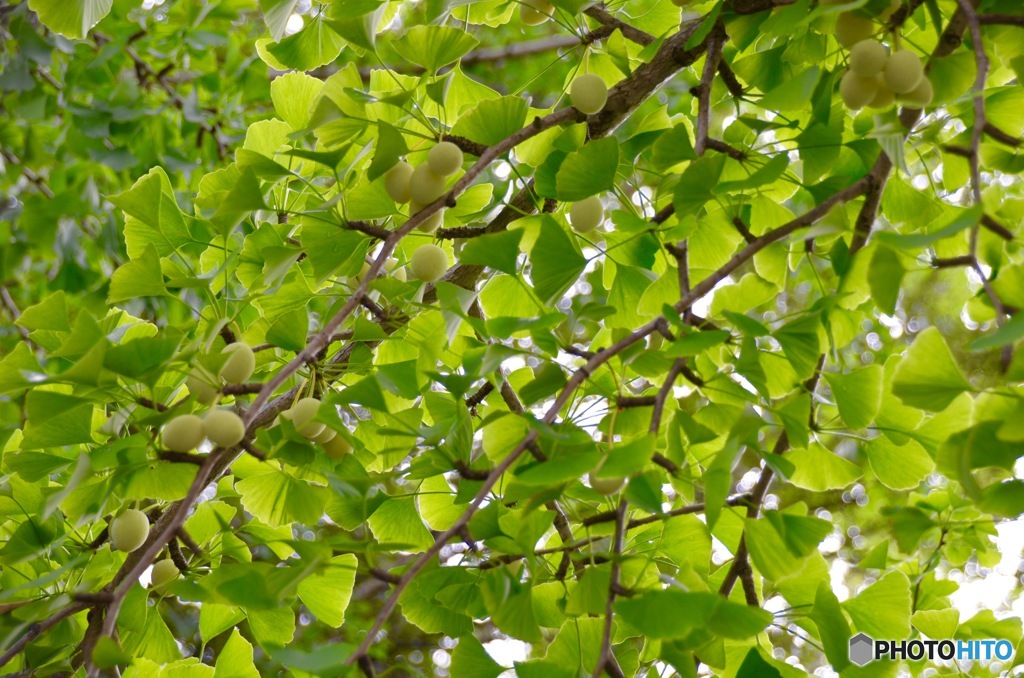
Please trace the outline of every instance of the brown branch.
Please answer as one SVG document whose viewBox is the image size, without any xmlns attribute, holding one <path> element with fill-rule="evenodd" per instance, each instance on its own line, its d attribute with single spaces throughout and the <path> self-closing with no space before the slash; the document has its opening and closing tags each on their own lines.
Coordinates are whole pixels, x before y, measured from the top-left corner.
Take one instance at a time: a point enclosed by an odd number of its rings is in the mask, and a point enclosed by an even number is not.
<svg viewBox="0 0 1024 678">
<path fill-rule="evenodd" d="M 744 89 L 731 67 L 725 59 L 721 58 L 719 64 L 719 74 L 728 90 L 735 98 L 740 99 L 744 97 Z"/>
<path fill-rule="evenodd" d="M 649 432 L 653 434 L 657 434 L 660 428 L 661 420 L 666 402 L 672 391 L 675 381 L 685 366 L 685 360 L 679 357 L 673 364 L 665 378 L 664 384 L 654 398 L 652 415 L 649 427 Z"/>
<path fill-rule="evenodd" d="M 616 407 L 620 410 L 643 407 L 653 407 L 656 403 L 656 396 L 640 396 L 638 397 L 619 397 L 616 401 Z"/>
<path fill-rule="evenodd" d="M 988 121 L 984 121 L 983 130 L 985 134 L 1006 145 L 1016 147 L 1021 144 L 1021 139 L 1005 132 Z"/>
<path fill-rule="evenodd" d="M 980 223 L 983 227 L 1005 240 L 1010 241 L 1014 239 L 1013 233 L 1007 228 L 987 214 L 982 216 Z"/>
<path fill-rule="evenodd" d="M 652 44 L 656 38 L 652 35 L 634 27 L 620 20 L 612 15 L 604 4 L 598 4 L 585 9 L 583 13 L 605 26 L 611 27 L 613 29 L 618 29 L 625 38 L 640 45 L 645 46 Z"/>
<path fill-rule="evenodd" d="M 599 678 L 606 669 L 612 675 L 617 675 L 614 669 L 608 670 L 615 661 L 611 646 L 612 637 L 614 626 L 614 604 L 619 583 L 619 579 L 626 526 L 626 514 L 628 507 L 628 502 L 624 497 L 619 503 L 616 513 L 616 525 L 612 548 L 613 556 L 611 565 L 609 589 L 605 609 L 601 646 L 598 661 L 593 674 L 593 678 Z M 619 667 L 618 674 L 622 673 Z"/>
<path fill-rule="evenodd" d="M 160 460 L 172 463 L 181 463 L 197 465 L 201 466 L 204 463 L 205 457 L 188 453 L 170 451 L 168 450 L 162 450 L 157 452 L 157 456 Z"/>
<path fill-rule="evenodd" d="M 247 438 L 241 441 L 240 447 L 255 458 L 261 461 L 266 461 L 267 457 L 267 454 L 255 446 L 252 441 Z"/>
<path fill-rule="evenodd" d="M 21 314 L 15 301 L 6 286 L 0 286 L 0 299 L 18 333 L 26 343 L 33 347 L 36 347 L 35 343 L 30 339 L 28 329 L 17 323 Z"/>
<path fill-rule="evenodd" d="M 262 382 L 243 382 L 245 383 L 226 384 L 221 388 L 221 392 L 226 395 L 242 395 L 259 393 L 264 385 Z"/>
<path fill-rule="evenodd" d="M 933 258 L 930 263 L 935 268 L 950 268 L 964 266 L 974 267 L 976 261 L 975 257 L 971 255 L 963 255 L 961 256 L 946 258 Z"/>
<path fill-rule="evenodd" d="M 1008 25 L 1020 27 L 1024 27 L 1024 15 L 1015 15 L 996 13 L 979 14 L 977 17 L 979 25 Z"/>
<path fill-rule="evenodd" d="M 479 157 L 486 151 L 487 146 L 470 140 L 461 136 L 449 134 L 443 134 L 443 140 L 454 144 L 464 152 L 471 155 Z"/>
<path fill-rule="evenodd" d="M 31 641 L 69 617 L 90 607 L 90 604 L 83 602 L 72 602 L 46 619 L 28 625 L 24 634 L 17 639 L 0 657 L 0 667 L 5 665 L 22 651 Z"/>
<path fill-rule="evenodd" d="M 390 236 L 392 232 L 384 228 L 366 221 L 353 220 L 345 222 L 343 226 L 351 230 L 358 231 L 376 239 L 385 240 Z"/>
<path fill-rule="evenodd" d="M 460 459 L 453 460 L 454 467 L 461 477 L 468 480 L 481 481 L 485 481 L 489 476 L 490 471 L 481 469 L 473 469 L 464 461 Z"/>
<path fill-rule="evenodd" d="M 483 402 L 485 398 L 495 390 L 494 384 L 488 381 L 479 389 L 465 400 L 466 405 L 471 411 Z"/>
<path fill-rule="evenodd" d="M 171 539 L 168 543 L 168 551 L 171 559 L 180 572 L 186 572 L 190 569 L 188 563 L 181 549 L 177 539 Z"/>
<path fill-rule="evenodd" d="M 710 98 L 714 79 L 722 54 L 725 34 L 722 25 L 717 23 L 708 36 L 705 62 L 700 82 L 695 88 L 697 90 L 698 106 L 694 147 L 697 156 L 703 156 L 708 145 L 708 141 L 710 118 Z"/>
</svg>

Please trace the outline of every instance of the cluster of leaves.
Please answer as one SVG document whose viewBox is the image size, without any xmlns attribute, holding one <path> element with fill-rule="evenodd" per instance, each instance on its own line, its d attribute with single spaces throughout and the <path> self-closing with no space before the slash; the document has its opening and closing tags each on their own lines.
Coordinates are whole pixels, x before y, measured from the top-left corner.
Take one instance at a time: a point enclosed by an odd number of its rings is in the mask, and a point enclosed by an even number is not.
<svg viewBox="0 0 1024 678">
<path fill-rule="evenodd" d="M 551 1 L 552 22 L 524 26 L 516 2 L 244 1 L 31 0 L 0 8 L 4 235 L 0 291 L 9 324 L 0 361 L 0 666 L 13 670 L 257 675 L 285 668 L 300 676 L 382 671 L 498 676 L 503 670 L 483 644 L 506 637 L 529 644 L 515 667 L 518 676 L 651 675 L 669 666 L 682 675 L 790 676 L 828 666 L 845 675 L 897 675 L 899 662 L 852 667 L 846 643 L 858 631 L 876 638 L 1009 638 L 1024 663 L 1021 623 L 998 601 L 966 620 L 952 604 L 953 570 L 995 566 L 995 522 L 1024 513 L 1017 447 L 1024 437 L 1022 256 L 1023 17 L 1012 0 L 850 0 L 706 0 L 681 9 L 668 0 Z M 838 92 L 848 55 L 832 34 L 841 13 L 880 15 L 876 29 L 925 61 L 935 94 L 929 108 L 850 112 Z M 242 444 L 182 452 L 163 449 L 160 430 L 172 418 L 209 409 L 188 376 L 222 371 L 225 345 L 241 341 L 257 351 L 252 381 L 216 386 L 247 427 Z M 402 158 L 418 166 L 442 138 L 459 146 L 467 160 L 435 202 L 410 209 L 390 197 L 385 175 Z M 322 402 L 315 418 L 352 452 L 331 457 L 280 414 L 311 395 Z M 129 554 L 110 549 L 106 525 L 133 507 L 153 521 L 147 541 Z M 435 284 L 398 274 L 425 243 L 439 244 L 454 266 Z M 569 105 L 571 82 L 586 72 L 610 85 L 605 107 L 588 116 Z M 567 214 L 596 195 L 608 217 L 597 231 L 573 232 Z M 149 565 L 168 557 L 184 576 L 147 588 Z M 849 595 L 831 584 L 841 562 Z M 443 212 L 439 230 L 417 228 Z"/>
</svg>

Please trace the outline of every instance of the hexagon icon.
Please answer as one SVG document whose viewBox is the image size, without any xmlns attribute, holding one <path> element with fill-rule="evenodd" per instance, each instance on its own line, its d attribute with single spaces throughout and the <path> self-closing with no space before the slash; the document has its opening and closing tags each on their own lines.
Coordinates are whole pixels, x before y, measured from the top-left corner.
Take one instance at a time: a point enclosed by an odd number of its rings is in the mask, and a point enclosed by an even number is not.
<svg viewBox="0 0 1024 678">
<path fill-rule="evenodd" d="M 849 642 L 849 658 L 851 662 L 858 666 L 863 666 L 870 662 L 875 658 L 873 648 L 874 640 L 862 632 L 852 637 Z"/>
</svg>

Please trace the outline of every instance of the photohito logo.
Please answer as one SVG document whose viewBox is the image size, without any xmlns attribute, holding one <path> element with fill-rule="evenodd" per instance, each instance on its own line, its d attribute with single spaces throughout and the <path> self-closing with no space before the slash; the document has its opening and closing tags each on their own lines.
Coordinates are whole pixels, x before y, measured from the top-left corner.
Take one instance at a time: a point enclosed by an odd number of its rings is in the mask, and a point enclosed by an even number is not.
<svg viewBox="0 0 1024 678">
<path fill-rule="evenodd" d="M 849 660 L 857 666 L 863 666 L 875 660 L 882 659 L 896 660 L 901 659 L 920 660 L 926 658 L 930 660 L 936 659 L 966 661 L 989 661 L 993 660 L 1006 661 L 1013 655 L 1013 645 L 1006 639 L 960 640 L 875 640 L 863 633 L 858 633 L 849 640 Z"/>
</svg>

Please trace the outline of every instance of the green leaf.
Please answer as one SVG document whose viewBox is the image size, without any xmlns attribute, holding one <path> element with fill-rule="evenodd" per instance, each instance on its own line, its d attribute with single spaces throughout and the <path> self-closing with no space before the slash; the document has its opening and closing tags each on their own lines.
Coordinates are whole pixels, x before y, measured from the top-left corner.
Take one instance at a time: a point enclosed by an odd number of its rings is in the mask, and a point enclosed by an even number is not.
<svg viewBox="0 0 1024 678">
<path fill-rule="evenodd" d="M 902 571 L 896 570 L 887 574 L 876 582 L 842 604 L 843 609 L 848 613 L 857 630 L 877 639 L 900 639 L 910 637 L 911 594 L 909 578 Z"/>
<path fill-rule="evenodd" d="M 835 671 L 841 671 L 850 665 L 849 656 L 849 639 L 852 635 L 847 621 L 843 613 L 838 599 L 833 592 L 828 581 L 822 581 L 818 586 L 815 597 L 814 605 L 810 613 L 810 617 L 818 628 L 818 633 L 826 656 Z"/>
<path fill-rule="evenodd" d="M 314 104 L 324 85 L 323 81 L 303 73 L 291 72 L 282 75 L 273 79 L 270 86 L 272 99 L 275 110 L 280 118 L 287 122 L 293 131 L 305 129 L 310 121 Z"/>
<path fill-rule="evenodd" d="M 803 109 L 811 98 L 820 75 L 820 69 L 816 66 L 810 68 L 795 76 L 788 78 L 765 94 L 760 100 L 759 105 L 767 110 L 780 111 L 784 112 Z"/>
<path fill-rule="evenodd" d="M 939 411 L 948 407 L 957 396 L 973 389 L 963 376 L 939 330 L 934 327 L 927 327 L 914 341 L 896 368 L 893 384 L 893 393 L 907 405 L 931 411 Z"/>
<path fill-rule="evenodd" d="M 894 315 L 902 281 L 906 270 L 898 254 L 888 247 L 880 246 L 874 250 L 869 266 L 868 280 L 872 296 L 878 304 L 880 309 L 888 315 Z"/>
<path fill-rule="evenodd" d="M 68 38 L 75 39 L 84 38 L 91 28 L 101 21 L 111 10 L 113 0 L 29 0 L 28 5 L 31 10 L 37 13 L 39 19 L 47 28 Z"/>
<path fill-rule="evenodd" d="M 167 292 L 161 270 L 161 261 L 156 249 L 153 245 L 148 245 L 143 253 L 138 257 L 131 260 L 116 270 L 111 278 L 108 302 L 113 304 L 140 297 L 166 296 Z"/>
<path fill-rule="evenodd" d="M 376 148 L 370 167 L 367 174 L 367 178 L 372 181 L 383 175 L 397 163 L 400 158 L 409 152 L 404 137 L 395 127 L 382 121 L 378 121 L 377 129 L 378 133 Z"/>
<path fill-rule="evenodd" d="M 300 0 L 260 0 L 260 7 L 263 13 L 264 20 L 274 40 L 279 40 L 284 36 L 288 21 L 294 12 Z"/>
<path fill-rule="evenodd" d="M 332 62 L 341 53 L 345 42 L 326 23 L 321 14 L 317 14 L 305 24 L 301 30 L 268 47 L 268 51 L 282 64 L 299 71 L 308 71 Z"/>
<path fill-rule="evenodd" d="M 27 396 L 28 421 L 21 446 L 23 450 L 29 450 L 91 442 L 94 406 L 91 402 L 72 396 L 33 389 Z"/>
<path fill-rule="evenodd" d="M 711 154 L 692 162 L 682 174 L 674 192 L 673 202 L 677 217 L 681 218 L 685 216 L 697 213 L 713 196 L 714 189 L 718 184 L 724 167 L 725 157 L 720 154 Z"/>
<path fill-rule="evenodd" d="M 945 225 L 927 233 L 921 234 L 900 234 L 884 231 L 878 234 L 879 239 L 895 247 L 903 249 L 917 249 L 927 247 L 939 241 L 952 236 L 978 223 L 983 213 L 981 205 L 968 208 L 958 211 L 955 217 Z"/>
<path fill-rule="evenodd" d="M 574 202 L 610 190 L 614 185 L 619 159 L 619 143 L 611 136 L 586 143 L 581 149 L 569 154 L 559 167 L 556 177 L 556 196 L 559 200 Z"/>
<path fill-rule="evenodd" d="M 846 488 L 862 476 L 862 470 L 852 463 L 817 444 L 812 444 L 809 448 L 792 450 L 785 456 L 797 468 L 788 480 L 794 485 L 814 491 L 836 490 Z"/>
<path fill-rule="evenodd" d="M 150 246 L 155 247 L 158 255 L 167 256 L 194 240 L 186 224 L 184 216 L 174 199 L 170 181 L 163 169 L 158 166 L 138 180 L 129 190 L 109 198 L 113 204 L 123 210 L 126 215 L 125 240 L 129 257 L 135 258 L 143 255 Z"/>
<path fill-rule="evenodd" d="M 403 36 L 392 43 L 393 49 L 407 61 L 422 67 L 432 72 L 459 59 L 479 44 L 478 40 L 463 30 L 449 26 L 421 26 L 414 27 Z"/>
<path fill-rule="evenodd" d="M 911 617 L 911 623 L 915 629 L 930 639 L 938 640 L 954 638 L 959 622 L 959 611 L 955 609 L 945 609 L 943 610 L 917 610 Z"/>
<path fill-rule="evenodd" d="M 271 526 L 280 526 L 296 521 L 314 526 L 323 514 L 326 501 L 326 493 L 323 488 L 315 487 L 282 471 L 275 470 L 269 472 L 249 477 L 236 483 L 235 488 L 241 496 L 241 502 L 245 509 Z"/>
<path fill-rule="evenodd" d="M 522 237 L 522 231 L 514 230 L 489 234 L 470 239 L 465 244 L 459 254 L 459 263 L 464 264 L 475 264 L 513 275 L 517 275 L 518 267 L 519 243 Z"/>
<path fill-rule="evenodd" d="M 232 632 L 228 640 L 221 649 L 217 657 L 214 678 L 256 678 L 260 675 L 254 664 L 252 644 L 242 637 L 237 627 Z"/>
<path fill-rule="evenodd" d="M 577 279 L 583 271 L 587 262 L 562 228 L 548 215 L 543 215 L 540 224 L 540 232 L 530 252 L 530 276 L 537 294 L 545 304 L 550 304 L 562 296 Z"/>
<path fill-rule="evenodd" d="M 789 160 L 787 154 L 778 154 L 768 160 L 745 179 L 721 182 L 714 187 L 712 192 L 716 195 L 724 195 L 730 193 L 752 190 L 776 181 L 785 171 L 789 165 Z"/>
<path fill-rule="evenodd" d="M 425 551 L 434 543 L 417 510 L 414 495 L 403 497 L 391 497 L 384 501 L 369 518 L 369 526 L 378 542 L 385 544 L 390 548 L 398 550 Z"/>
<path fill-rule="evenodd" d="M 459 643 L 452 653 L 450 671 L 452 675 L 467 678 L 495 678 L 506 670 L 491 658 L 482 645 L 473 635 L 468 635 L 459 639 Z"/>
<path fill-rule="evenodd" d="M 884 374 L 883 368 L 878 365 L 872 365 L 843 374 L 826 372 L 825 376 L 844 422 L 853 430 L 863 429 L 872 423 L 881 405 Z"/>
<path fill-rule="evenodd" d="M 70 331 L 70 327 L 65 293 L 61 290 L 49 296 L 42 302 L 25 308 L 18 319 L 17 324 L 30 330 L 39 330 Z"/>
<path fill-rule="evenodd" d="M 338 628 L 344 623 L 346 610 L 349 604 L 354 585 L 358 562 L 355 554 L 343 554 L 332 559 L 321 573 L 312 575 L 300 581 L 297 591 L 301 600 L 317 619 L 334 628 Z"/>
<path fill-rule="evenodd" d="M 1024 314 L 1018 313 L 1002 326 L 997 329 L 993 332 L 983 337 L 973 341 L 968 347 L 971 351 L 983 351 L 1001 347 L 1010 344 L 1017 342 L 1024 337 Z"/>
<path fill-rule="evenodd" d="M 797 375 L 801 379 L 807 379 L 815 372 L 821 351 L 820 348 L 818 332 L 820 325 L 820 318 L 816 315 L 808 315 L 788 323 L 773 333 L 776 339 L 782 347 L 783 351 Z"/>
<path fill-rule="evenodd" d="M 490 146 L 496 144 L 524 127 L 529 109 L 527 100 L 518 96 L 505 96 L 497 99 L 484 100 L 458 120 L 452 130 L 452 134 L 466 137 L 472 141 Z"/>
<path fill-rule="evenodd" d="M 895 490 L 906 490 L 916 488 L 935 468 L 935 462 L 918 442 L 911 440 L 904 445 L 898 446 L 885 436 L 879 436 L 863 444 L 864 451 L 874 472 L 885 486 Z"/>
<path fill-rule="evenodd" d="M 661 135 L 653 145 L 652 162 L 655 168 L 662 172 L 682 162 L 697 159 L 692 143 L 689 131 L 685 125 L 679 124 Z"/>
<path fill-rule="evenodd" d="M 796 515 L 773 510 L 764 512 L 764 517 L 772 525 L 782 538 L 788 550 L 795 556 L 804 557 L 816 551 L 819 544 L 832 530 L 832 525 L 827 521 L 814 517 Z"/>
</svg>

